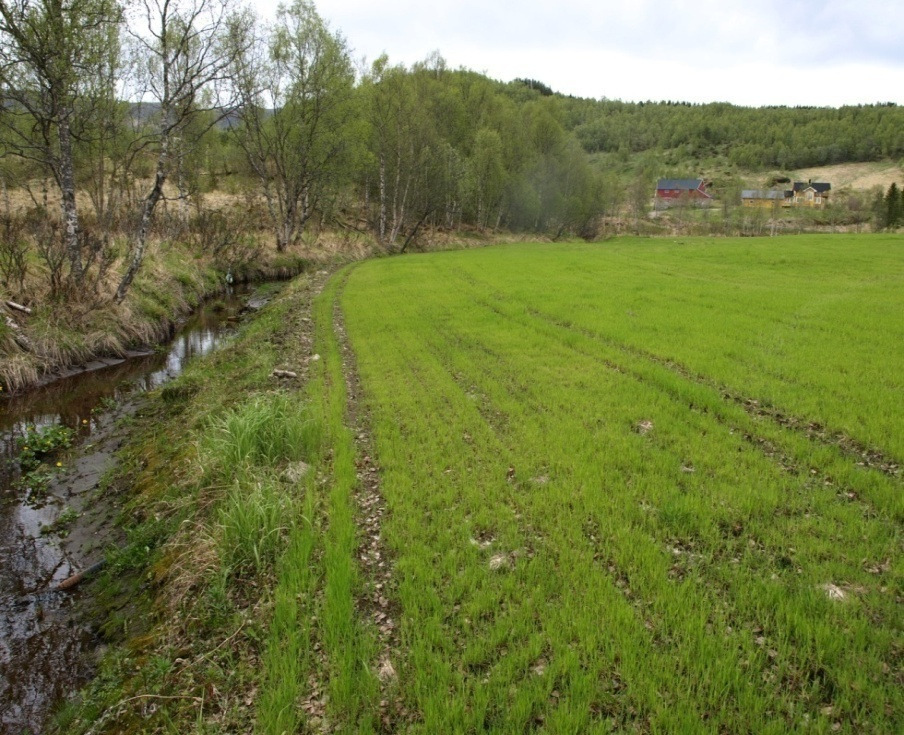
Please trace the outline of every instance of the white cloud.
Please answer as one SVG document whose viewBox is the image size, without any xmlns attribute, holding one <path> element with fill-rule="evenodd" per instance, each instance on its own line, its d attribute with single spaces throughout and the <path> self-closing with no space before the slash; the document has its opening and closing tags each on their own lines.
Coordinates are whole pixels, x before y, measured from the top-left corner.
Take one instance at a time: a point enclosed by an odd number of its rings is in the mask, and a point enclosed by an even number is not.
<svg viewBox="0 0 904 735">
<path fill-rule="evenodd" d="M 678 99 L 699 102 L 720 100 L 741 104 L 834 105 L 889 101 L 904 103 L 904 14 L 898 0 L 822 0 L 818 3 L 795 3 L 784 0 L 761 0 L 751 3 L 723 0 L 560 0 L 556 3 L 523 1 L 520 5 L 483 0 L 434 0 L 433 4 L 408 0 L 334 0 L 317 4 L 321 15 L 346 37 L 356 56 L 372 60 L 385 51 L 393 63 L 412 64 L 437 49 L 452 67 L 464 66 L 505 81 L 517 77 L 537 78 L 564 94 L 632 100 Z M 271 16 L 276 0 L 256 0 L 255 6 Z"/>
</svg>

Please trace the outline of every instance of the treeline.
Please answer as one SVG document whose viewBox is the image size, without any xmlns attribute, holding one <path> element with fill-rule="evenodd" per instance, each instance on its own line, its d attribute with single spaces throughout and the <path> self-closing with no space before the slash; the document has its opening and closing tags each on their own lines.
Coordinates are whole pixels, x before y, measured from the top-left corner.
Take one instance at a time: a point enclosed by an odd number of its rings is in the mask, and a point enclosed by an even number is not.
<svg viewBox="0 0 904 735">
<path fill-rule="evenodd" d="M 892 183 L 884 194 L 880 191 L 875 192 L 873 204 L 875 226 L 880 229 L 894 229 L 904 224 L 904 189 L 899 189 L 896 183 Z"/>
<path fill-rule="evenodd" d="M 312 3 L 300 0 L 281 8 L 274 23 L 266 24 L 230 0 L 154 0 L 126 9 L 113 0 L 72 0 L 63 4 L 31 0 L 0 0 L 0 171 L 4 188 L 28 187 L 34 206 L 25 231 L 7 232 L 3 247 L 18 247 L 26 234 L 47 264 L 53 291 L 75 292 L 104 280 L 112 262 L 122 264 L 114 299 L 123 300 L 156 235 L 180 235 L 178 228 L 161 228 L 160 217 L 215 223 L 220 233 L 264 225 L 279 251 L 294 245 L 313 227 L 332 226 L 368 232 L 387 250 L 405 251 L 426 228 L 504 228 L 534 232 L 586 234 L 618 188 L 613 178 L 594 168 L 575 135 L 563 127 L 561 101 L 539 82 L 498 83 L 472 71 L 450 70 L 438 54 L 408 69 L 380 57 L 363 73 L 354 69 L 346 40 L 322 20 Z M 255 216 L 231 222 L 198 213 L 200 197 L 214 186 L 226 186 L 259 203 Z M 0 262 L 25 262 L 21 251 Z M 198 241 L 210 244 L 209 233 L 195 232 Z"/>
<path fill-rule="evenodd" d="M 237 231 L 266 228 L 279 251 L 298 243 L 311 229 L 327 227 L 370 234 L 387 251 L 405 251 L 427 230 L 471 228 L 592 237 L 602 216 L 626 210 L 638 221 L 649 201 L 657 171 L 648 163 L 615 172 L 601 153 L 633 154 L 670 149 L 692 157 L 719 151 L 739 167 L 794 166 L 904 156 L 904 113 L 893 105 L 832 109 L 740 108 L 725 104 L 628 103 L 577 99 L 559 95 L 537 79 L 497 82 L 473 71 L 449 69 L 438 53 L 408 68 L 381 57 L 364 70 L 355 69 L 347 41 L 324 22 L 311 2 L 297 0 L 281 8 L 272 25 L 230 0 L 154 0 L 126 7 L 113 0 L 0 0 L 0 171 L 3 187 L 30 187 L 34 206 L 26 233 L 47 265 L 54 291 L 78 291 L 105 281 L 112 264 L 120 263 L 115 299 L 121 302 L 141 267 L 150 244 L 161 237 L 190 237 L 225 261 L 247 254 Z M 247 213 L 202 211 L 202 196 L 216 187 L 247 195 Z M 7 227 L 0 265 L 24 262 L 22 238 Z"/>
<path fill-rule="evenodd" d="M 792 169 L 849 162 L 864 162 L 904 156 L 904 109 L 891 104 L 848 106 L 839 108 L 785 107 L 746 108 L 723 103 L 702 104 L 601 101 L 570 99 L 563 102 L 568 128 L 574 131 L 587 152 L 634 153 L 651 150 L 677 150 L 686 157 L 701 157 L 722 154 L 738 167 L 748 169 L 773 168 Z"/>
</svg>

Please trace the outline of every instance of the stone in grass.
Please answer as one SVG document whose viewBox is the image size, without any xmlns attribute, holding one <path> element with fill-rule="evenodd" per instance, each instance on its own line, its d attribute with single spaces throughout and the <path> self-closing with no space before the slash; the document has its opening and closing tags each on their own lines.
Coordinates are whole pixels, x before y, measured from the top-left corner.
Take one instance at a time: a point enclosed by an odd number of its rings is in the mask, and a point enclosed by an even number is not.
<svg viewBox="0 0 904 735">
<path fill-rule="evenodd" d="M 397 675 L 395 670 L 387 655 L 381 661 L 378 669 L 377 676 L 383 683 L 396 679 Z"/>
<path fill-rule="evenodd" d="M 489 567 L 491 571 L 499 571 L 508 568 L 510 565 L 510 559 L 508 555 L 501 553 L 499 553 L 492 556 L 489 561 Z"/>
<path fill-rule="evenodd" d="M 843 589 L 834 584 L 828 583 L 820 586 L 826 593 L 830 600 L 841 601 L 846 599 L 847 595 Z"/>
<path fill-rule="evenodd" d="M 283 479 L 289 483 L 297 483 L 307 474 L 311 467 L 306 463 L 302 461 L 297 461 L 299 462 L 290 463 L 283 472 L 282 475 Z"/>
</svg>

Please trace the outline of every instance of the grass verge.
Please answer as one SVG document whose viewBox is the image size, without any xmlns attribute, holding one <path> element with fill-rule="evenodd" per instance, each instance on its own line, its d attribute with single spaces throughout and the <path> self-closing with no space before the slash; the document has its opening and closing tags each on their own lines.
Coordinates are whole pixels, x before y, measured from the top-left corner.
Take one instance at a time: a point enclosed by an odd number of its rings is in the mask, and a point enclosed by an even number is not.
<svg viewBox="0 0 904 735">
<path fill-rule="evenodd" d="M 346 382 L 332 318 L 343 276 L 334 277 L 315 299 L 310 284 L 296 282 L 244 330 L 230 348 L 191 365 L 182 377 L 165 387 L 141 414 L 114 486 L 131 488 L 127 512 L 138 520 L 131 524 L 129 544 L 115 555 L 104 583 L 104 597 L 114 609 L 130 596 L 139 601 L 111 614 L 106 632 L 125 641 L 104 659 L 99 678 L 56 720 L 59 732 L 256 732 L 277 735 L 287 732 L 370 732 L 378 730 L 378 682 L 373 670 L 375 648 L 372 631 L 355 610 L 361 584 L 356 555 L 358 544 L 353 493 L 357 484 L 355 438 L 346 426 Z M 287 386 L 275 385 L 270 373 L 277 367 L 290 369 L 301 377 Z"/>
<path fill-rule="evenodd" d="M 121 494 L 129 543 L 111 555 L 109 570 L 96 587 L 108 613 L 104 632 L 118 643 L 103 660 L 98 677 L 76 701 L 63 708 L 55 725 L 57 732 L 232 732 L 253 730 L 258 708 L 275 722 L 286 721 L 279 686 L 290 690 L 308 675 L 303 652 L 311 650 L 305 634 L 306 608 L 295 591 L 308 591 L 307 601 L 313 604 L 316 583 L 323 575 L 313 557 L 322 540 L 322 504 L 317 498 L 320 458 L 325 453 L 322 423 L 298 381 L 279 381 L 271 375 L 276 366 L 305 375 L 311 351 L 302 316 L 310 309 L 311 277 L 303 276 L 244 328 L 229 347 L 191 364 L 182 376 L 153 396 L 134 418 L 134 431 L 107 491 Z M 305 676 L 284 670 L 274 657 L 286 651 Z"/>
</svg>

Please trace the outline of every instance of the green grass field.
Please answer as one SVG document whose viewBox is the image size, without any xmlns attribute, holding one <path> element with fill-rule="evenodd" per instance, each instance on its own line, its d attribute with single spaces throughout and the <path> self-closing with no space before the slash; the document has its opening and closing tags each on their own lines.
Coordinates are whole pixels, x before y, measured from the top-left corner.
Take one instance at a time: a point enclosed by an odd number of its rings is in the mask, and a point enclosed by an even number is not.
<svg viewBox="0 0 904 735">
<path fill-rule="evenodd" d="M 357 362 L 388 508 L 382 531 L 394 563 L 401 644 L 392 654 L 398 677 L 388 690 L 406 715 L 391 728 L 426 733 L 467 732 L 899 732 L 904 724 L 902 616 L 902 476 L 898 465 L 904 457 L 904 239 L 894 236 L 770 238 L 766 239 L 621 240 L 593 245 L 521 245 L 370 261 L 352 268 L 344 284 L 324 296 L 339 299 Z M 344 515 L 332 549 L 353 554 Z M 374 692 L 354 702 L 355 717 L 377 706 Z M 344 571 L 341 586 L 367 585 Z"/>
<path fill-rule="evenodd" d="M 299 278 L 220 350 L 194 363 L 134 417 L 133 434 L 108 485 L 128 499 L 125 545 L 111 554 L 103 595 L 112 609 L 104 629 L 125 639 L 105 656 L 94 683 L 57 715 L 57 733 L 412 733 L 898 733 L 904 731 L 904 566 L 902 553 L 904 421 L 904 239 L 899 236 L 838 236 L 761 239 L 620 239 L 598 244 L 528 244 L 372 260 Z M 276 380 L 273 370 L 298 370 L 298 380 Z"/>
</svg>

